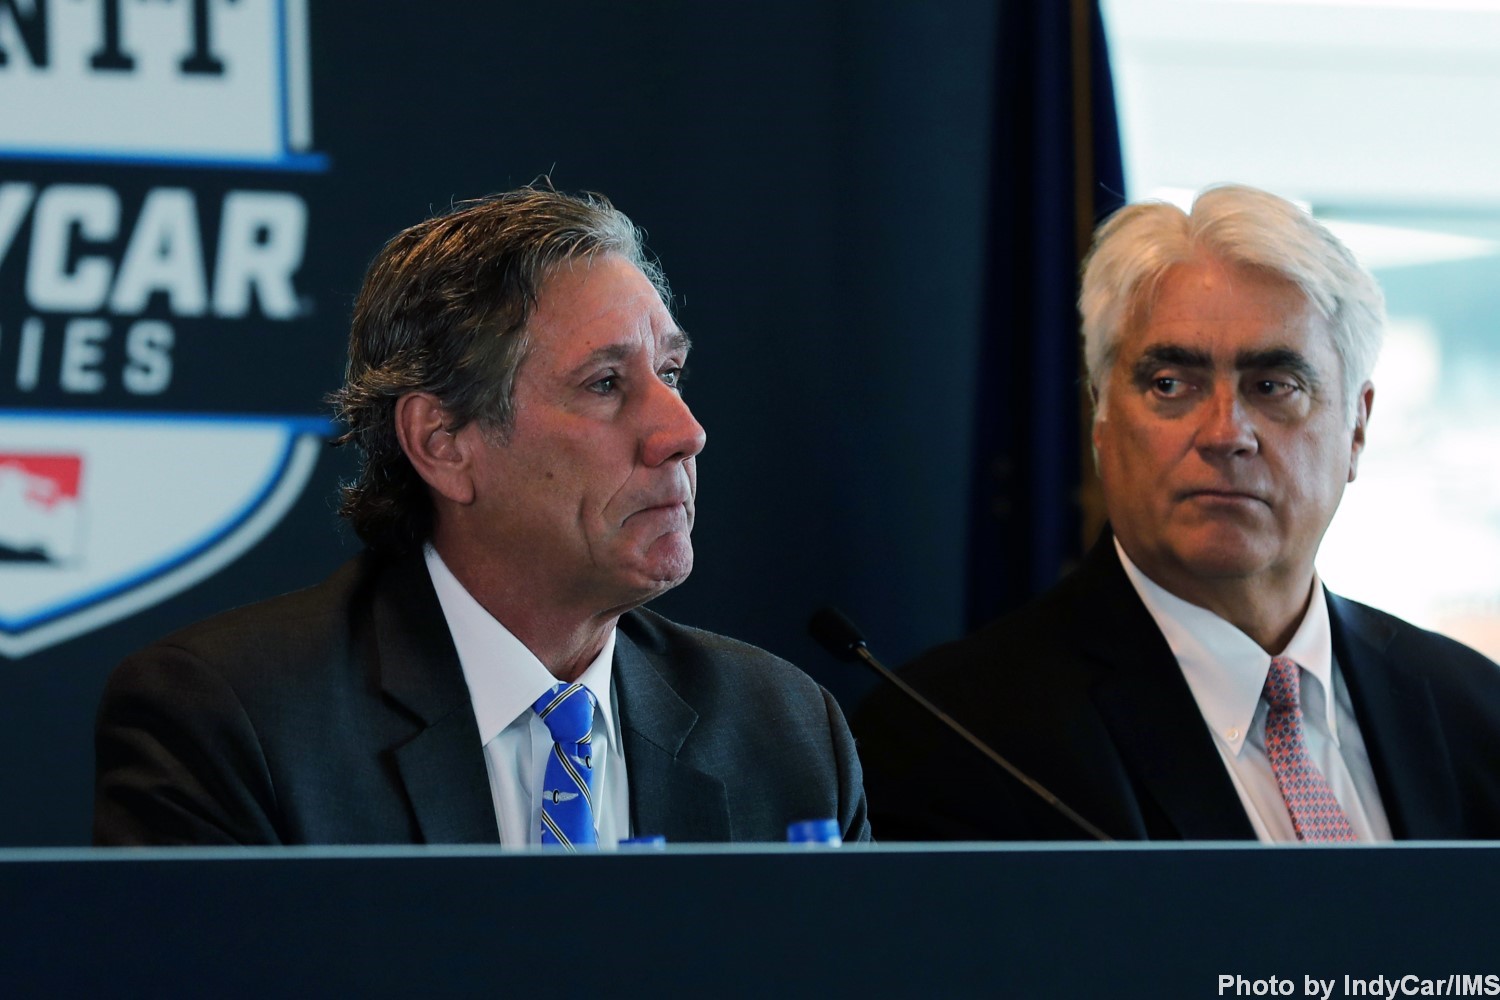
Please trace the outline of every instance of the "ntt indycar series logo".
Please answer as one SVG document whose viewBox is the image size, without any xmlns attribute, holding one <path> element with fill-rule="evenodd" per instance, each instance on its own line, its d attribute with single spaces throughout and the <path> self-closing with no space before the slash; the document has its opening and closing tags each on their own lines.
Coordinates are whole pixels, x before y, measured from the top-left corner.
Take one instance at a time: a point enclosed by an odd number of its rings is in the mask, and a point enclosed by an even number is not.
<svg viewBox="0 0 1500 1000">
<path fill-rule="evenodd" d="M 0 0 L 0 656 L 21 657 L 127 616 L 177 594 L 232 561 L 275 527 L 306 486 L 330 427 L 323 417 L 255 412 L 274 389 L 276 365 L 296 365 L 295 343 L 311 329 L 315 304 L 300 286 L 308 236 L 307 184 L 328 165 L 312 147 L 307 9 L 293 0 Z"/>
<path fill-rule="evenodd" d="M 311 153 L 311 105 L 306 3 L 289 0 L 0 0 L 0 147 L 13 155 L 66 156 L 114 162 L 197 162 L 270 166 L 318 166 L 319 157 Z"/>
</svg>

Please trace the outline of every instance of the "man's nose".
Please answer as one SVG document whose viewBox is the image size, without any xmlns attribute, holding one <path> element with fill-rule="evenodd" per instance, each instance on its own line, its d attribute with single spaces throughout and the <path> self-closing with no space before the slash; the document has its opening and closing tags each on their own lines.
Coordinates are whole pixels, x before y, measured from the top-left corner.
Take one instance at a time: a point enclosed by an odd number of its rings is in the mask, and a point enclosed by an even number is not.
<svg viewBox="0 0 1500 1000">
<path fill-rule="evenodd" d="M 1205 400 L 1201 412 L 1202 422 L 1198 430 L 1196 443 L 1200 450 L 1210 454 L 1227 456 L 1254 453 L 1258 448 L 1258 437 L 1251 413 L 1234 386 L 1216 386 L 1210 397 Z"/>
<path fill-rule="evenodd" d="M 686 402 L 677 390 L 663 383 L 658 383 L 652 388 L 648 404 L 648 420 L 642 443 L 644 464 L 653 467 L 671 461 L 688 459 L 701 452 L 706 443 L 706 433 L 693 415 Z"/>
</svg>

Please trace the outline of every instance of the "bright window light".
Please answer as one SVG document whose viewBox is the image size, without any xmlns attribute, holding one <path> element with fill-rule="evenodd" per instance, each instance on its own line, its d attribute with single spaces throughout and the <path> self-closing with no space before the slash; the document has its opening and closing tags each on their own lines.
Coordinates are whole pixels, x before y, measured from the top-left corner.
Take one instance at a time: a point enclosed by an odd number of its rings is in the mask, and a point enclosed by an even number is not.
<svg viewBox="0 0 1500 1000">
<path fill-rule="evenodd" d="M 1232 181 L 1254 184 L 1310 207 L 1374 272 L 1385 290 L 1391 320 L 1375 376 L 1376 394 L 1367 450 L 1319 554 L 1319 571 L 1333 590 L 1451 635 L 1500 660 L 1500 358 L 1500 137 L 1492 112 L 1500 103 L 1500 0 L 1103 0 L 1120 109 L 1129 198 L 1158 197 L 1184 206 L 1203 185 Z"/>
</svg>

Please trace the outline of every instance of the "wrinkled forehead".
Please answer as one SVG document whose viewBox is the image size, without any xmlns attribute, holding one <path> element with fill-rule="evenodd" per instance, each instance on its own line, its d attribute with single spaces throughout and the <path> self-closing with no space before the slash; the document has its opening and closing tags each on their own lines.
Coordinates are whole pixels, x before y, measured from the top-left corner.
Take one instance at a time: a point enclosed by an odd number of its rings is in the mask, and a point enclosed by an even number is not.
<svg viewBox="0 0 1500 1000">
<path fill-rule="evenodd" d="M 580 253 L 552 261 L 539 273 L 536 283 L 536 297 L 539 308 L 549 299 L 565 299 L 571 302 L 607 302 L 627 287 L 633 294 L 650 292 L 665 311 L 661 292 L 637 263 L 620 252 L 610 250 L 593 253 Z"/>
<path fill-rule="evenodd" d="M 1203 256 L 1167 267 L 1151 285 L 1137 288 L 1121 336 L 1122 353 L 1134 353 L 1156 342 L 1192 342 L 1201 345 L 1210 340 L 1228 341 L 1228 346 L 1258 338 L 1268 341 L 1288 341 L 1315 351 L 1322 346 L 1335 350 L 1331 325 L 1299 286 L 1284 276 L 1264 268 L 1226 262 L 1213 256 Z"/>
<path fill-rule="evenodd" d="M 594 356 L 617 360 L 643 353 L 652 356 L 685 353 L 689 346 L 688 338 L 666 306 L 657 288 L 637 266 L 618 254 L 607 254 L 591 259 L 580 259 L 555 268 L 541 286 L 527 332 L 533 356 L 546 357 L 550 364 L 569 365 Z"/>
</svg>

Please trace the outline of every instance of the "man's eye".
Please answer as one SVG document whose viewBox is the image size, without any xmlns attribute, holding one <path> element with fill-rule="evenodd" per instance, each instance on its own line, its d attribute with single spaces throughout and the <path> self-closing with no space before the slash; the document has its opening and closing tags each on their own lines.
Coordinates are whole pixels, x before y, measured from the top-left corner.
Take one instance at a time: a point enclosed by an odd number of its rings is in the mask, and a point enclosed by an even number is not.
<svg viewBox="0 0 1500 1000">
<path fill-rule="evenodd" d="M 670 387 L 680 389 L 684 375 L 684 369 L 679 366 L 673 366 L 663 370 L 660 375 L 662 381 Z"/>
<path fill-rule="evenodd" d="M 1298 386 L 1290 382 L 1267 379 L 1255 381 L 1254 386 L 1257 393 L 1266 397 L 1276 398 L 1289 396 L 1298 390 Z"/>
<path fill-rule="evenodd" d="M 1153 390 L 1160 396 L 1170 398 L 1178 397 L 1184 394 L 1188 387 L 1185 381 L 1177 378 L 1169 377 L 1157 377 L 1152 382 Z"/>
<path fill-rule="evenodd" d="M 614 392 L 617 388 L 618 376 L 612 374 L 603 377 L 591 383 L 588 387 L 591 391 L 598 393 L 602 395 Z"/>
</svg>

